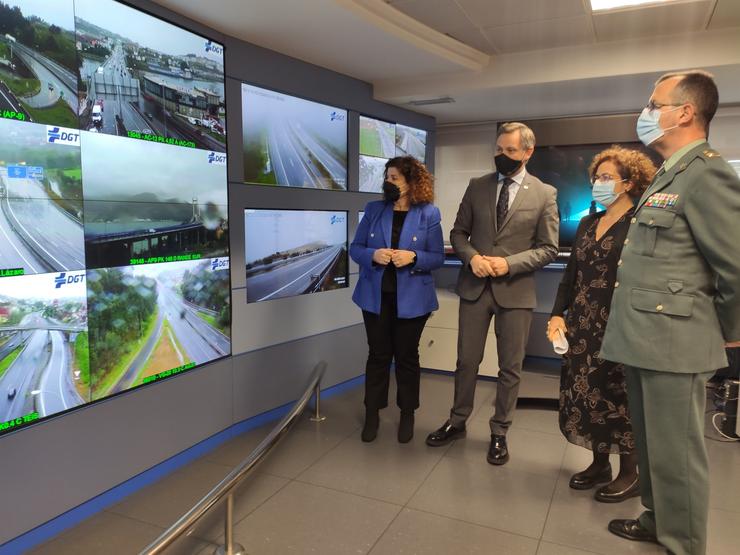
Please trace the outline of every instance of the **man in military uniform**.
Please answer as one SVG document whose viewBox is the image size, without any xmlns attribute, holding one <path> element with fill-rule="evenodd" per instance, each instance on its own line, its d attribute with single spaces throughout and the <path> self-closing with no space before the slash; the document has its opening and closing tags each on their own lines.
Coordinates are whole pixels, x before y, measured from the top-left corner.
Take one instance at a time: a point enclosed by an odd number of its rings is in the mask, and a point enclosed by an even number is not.
<svg viewBox="0 0 740 555">
<path fill-rule="evenodd" d="M 642 502 L 647 510 L 636 520 L 612 520 L 608 530 L 626 539 L 657 542 L 675 555 L 701 555 L 705 554 L 709 488 L 707 452 L 704 441 L 705 385 L 715 369 L 726 366 L 725 346 L 740 345 L 740 225 L 736 224 L 740 208 L 740 179 L 726 161 L 707 142 L 708 128 L 718 104 L 718 91 L 711 74 L 697 70 L 667 74 L 659 78 L 648 104 L 638 120 L 637 131 L 641 140 L 662 155 L 665 161 L 637 206 L 621 256 L 610 316 L 599 356 L 627 365 L 628 398 L 638 452 Z"/>
</svg>

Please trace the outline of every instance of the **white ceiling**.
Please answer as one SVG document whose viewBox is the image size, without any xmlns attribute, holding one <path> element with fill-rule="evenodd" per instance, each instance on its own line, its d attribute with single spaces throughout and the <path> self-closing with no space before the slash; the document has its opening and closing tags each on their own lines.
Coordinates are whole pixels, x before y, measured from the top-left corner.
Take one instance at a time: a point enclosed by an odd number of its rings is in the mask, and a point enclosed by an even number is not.
<svg viewBox="0 0 740 555">
<path fill-rule="evenodd" d="M 674 3 L 592 14 L 589 0 L 212 0 L 205 11 L 202 0 L 155 0 L 156 2 L 232 36 L 375 84 L 375 98 L 410 108 L 408 101 L 451 96 L 455 103 L 412 108 L 438 118 L 439 123 L 486 121 L 510 117 L 531 118 L 638 110 L 644 104 L 656 76 L 666 71 L 696 67 L 711 68 L 717 75 L 722 103 L 740 103 L 740 0 L 679 0 Z"/>
</svg>

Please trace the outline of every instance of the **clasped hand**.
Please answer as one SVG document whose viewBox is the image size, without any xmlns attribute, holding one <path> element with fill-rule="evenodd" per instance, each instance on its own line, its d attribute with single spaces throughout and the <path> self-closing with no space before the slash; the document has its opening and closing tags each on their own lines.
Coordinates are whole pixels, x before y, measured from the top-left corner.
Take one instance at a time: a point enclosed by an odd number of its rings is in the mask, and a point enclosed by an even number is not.
<svg viewBox="0 0 740 555">
<path fill-rule="evenodd" d="M 379 265 L 385 266 L 391 263 L 396 267 L 399 268 L 406 266 L 412 263 L 416 255 L 413 251 L 397 249 L 381 248 L 376 250 L 373 255 L 373 261 Z"/>
<path fill-rule="evenodd" d="M 509 270 L 508 264 L 505 258 L 499 257 L 485 256 L 477 254 L 471 259 L 470 264 L 473 274 L 480 278 L 491 276 L 492 277 L 499 277 L 508 274 Z"/>
</svg>

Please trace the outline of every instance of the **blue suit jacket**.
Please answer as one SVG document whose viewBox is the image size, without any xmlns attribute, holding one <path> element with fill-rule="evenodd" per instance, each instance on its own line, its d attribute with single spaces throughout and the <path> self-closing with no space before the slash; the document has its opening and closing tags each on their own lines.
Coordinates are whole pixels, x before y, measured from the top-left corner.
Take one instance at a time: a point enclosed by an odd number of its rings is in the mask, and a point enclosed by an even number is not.
<svg viewBox="0 0 740 555">
<path fill-rule="evenodd" d="M 438 208 L 429 203 L 411 206 L 402 227 L 398 249 L 415 251 L 417 259 L 414 265 L 397 269 L 397 313 L 399 318 L 414 318 L 428 313 L 439 308 L 431 271 L 442 266 L 444 259 L 443 237 L 440 223 L 441 216 Z M 352 300 L 362 309 L 376 314 L 380 314 L 382 277 L 386 267 L 373 264 L 372 259 L 375 249 L 390 248 L 393 218 L 393 202 L 374 201 L 366 204 L 364 216 L 358 227 L 350 248 L 350 256 L 360 267 L 360 272 Z"/>
</svg>

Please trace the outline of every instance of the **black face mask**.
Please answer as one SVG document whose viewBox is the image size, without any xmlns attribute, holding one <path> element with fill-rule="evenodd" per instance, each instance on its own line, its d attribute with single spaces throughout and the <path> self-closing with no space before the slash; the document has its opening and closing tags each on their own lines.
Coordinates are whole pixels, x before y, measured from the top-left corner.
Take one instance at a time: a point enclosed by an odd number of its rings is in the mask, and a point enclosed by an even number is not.
<svg viewBox="0 0 740 555">
<path fill-rule="evenodd" d="M 401 194 L 400 190 L 396 185 L 391 182 L 386 180 L 382 186 L 383 196 L 385 201 L 395 202 L 399 199 Z"/>
<path fill-rule="evenodd" d="M 497 171 L 501 174 L 507 176 L 512 175 L 516 171 L 517 171 L 523 162 L 522 160 L 516 160 L 509 157 L 506 154 L 502 153 L 495 156 L 494 159 Z"/>
</svg>

